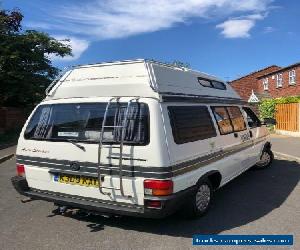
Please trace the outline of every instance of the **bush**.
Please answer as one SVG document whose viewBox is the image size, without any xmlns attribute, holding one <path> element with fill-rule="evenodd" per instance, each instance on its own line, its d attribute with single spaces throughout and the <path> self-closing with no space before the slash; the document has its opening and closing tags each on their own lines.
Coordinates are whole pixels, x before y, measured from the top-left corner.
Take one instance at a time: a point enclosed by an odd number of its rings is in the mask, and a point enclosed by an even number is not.
<svg viewBox="0 0 300 250">
<path fill-rule="evenodd" d="M 276 100 L 274 99 L 264 99 L 259 105 L 259 110 L 260 116 L 262 119 L 265 118 L 274 118 L 275 114 L 276 104 Z"/>
<path fill-rule="evenodd" d="M 276 104 L 299 103 L 297 102 L 300 102 L 300 96 L 292 96 L 288 97 L 284 97 L 272 99 L 268 99 L 262 100 L 260 104 L 259 105 L 260 118 L 262 119 L 267 118 L 275 118 Z"/>
</svg>

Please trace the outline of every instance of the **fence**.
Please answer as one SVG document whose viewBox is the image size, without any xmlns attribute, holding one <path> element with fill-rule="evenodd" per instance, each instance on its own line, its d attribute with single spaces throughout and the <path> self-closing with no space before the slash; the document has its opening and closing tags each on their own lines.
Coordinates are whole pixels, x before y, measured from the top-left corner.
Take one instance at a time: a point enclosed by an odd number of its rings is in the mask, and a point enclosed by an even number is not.
<svg viewBox="0 0 300 250">
<path fill-rule="evenodd" d="M 17 128 L 22 127 L 24 123 L 26 120 L 26 113 L 23 109 L 19 108 L 7 107 L 0 107 L 0 133 L 2 133 L 9 130 Z"/>
<path fill-rule="evenodd" d="M 276 130 L 281 130 L 295 132 L 299 132 L 299 103 L 291 103 L 287 104 L 277 104 L 276 106 L 276 110 L 275 117 L 277 122 L 276 126 Z"/>
</svg>

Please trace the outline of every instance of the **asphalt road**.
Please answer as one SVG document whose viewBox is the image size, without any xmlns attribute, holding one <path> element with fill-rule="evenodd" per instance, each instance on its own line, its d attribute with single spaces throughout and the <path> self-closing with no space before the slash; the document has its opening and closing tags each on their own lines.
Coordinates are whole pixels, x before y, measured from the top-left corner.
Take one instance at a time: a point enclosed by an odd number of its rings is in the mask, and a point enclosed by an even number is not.
<svg viewBox="0 0 300 250">
<path fill-rule="evenodd" d="M 185 220 L 176 215 L 163 220 L 157 220 L 134 218 L 127 217 L 106 219 L 100 216 L 79 217 L 79 215 L 53 216 L 51 212 L 55 207 L 50 203 L 37 201 L 24 204 L 20 202 L 21 196 L 12 188 L 10 177 L 15 174 L 15 158 L 0 164 L 0 249 L 132 249 L 184 249 L 193 248 L 191 238 L 193 234 L 293 234 L 295 243 L 294 247 L 276 247 L 276 249 L 300 249 L 300 167 L 297 163 L 276 159 L 271 169 L 259 171 L 248 171 L 221 189 L 216 193 L 214 202 L 209 213 L 204 217 L 197 220 Z M 198 247 L 204 249 L 233 249 L 232 247 Z M 234 249 L 252 249 L 252 248 L 239 246 Z M 254 249 L 274 249 L 265 247 L 255 247 Z"/>
</svg>

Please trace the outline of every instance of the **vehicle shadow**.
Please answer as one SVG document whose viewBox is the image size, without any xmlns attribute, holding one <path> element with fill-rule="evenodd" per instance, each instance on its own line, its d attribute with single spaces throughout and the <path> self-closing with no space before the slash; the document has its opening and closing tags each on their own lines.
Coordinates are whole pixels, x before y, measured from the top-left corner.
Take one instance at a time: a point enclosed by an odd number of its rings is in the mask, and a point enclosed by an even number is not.
<svg viewBox="0 0 300 250">
<path fill-rule="evenodd" d="M 196 220 L 185 220 L 176 214 L 168 218 L 159 220 L 128 217 L 113 218 L 107 219 L 101 216 L 89 216 L 67 215 L 73 218 L 88 222 L 87 226 L 94 232 L 105 230 L 105 226 L 122 228 L 128 230 L 132 230 L 157 234 L 185 237 L 192 237 L 193 234 L 216 234 L 226 230 L 241 226 L 258 219 L 264 216 L 280 206 L 287 198 L 296 186 L 300 178 L 300 167 L 298 163 L 284 160 L 275 160 L 271 168 L 263 170 L 249 170 L 216 192 L 214 202 L 208 214 L 203 217 Z"/>
</svg>

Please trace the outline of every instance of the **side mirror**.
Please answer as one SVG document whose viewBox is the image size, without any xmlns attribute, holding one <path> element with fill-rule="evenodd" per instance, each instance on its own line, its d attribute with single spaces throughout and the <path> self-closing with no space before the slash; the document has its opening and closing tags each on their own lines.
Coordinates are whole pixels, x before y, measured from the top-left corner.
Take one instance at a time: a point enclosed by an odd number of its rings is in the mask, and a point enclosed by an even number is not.
<svg viewBox="0 0 300 250">
<path fill-rule="evenodd" d="M 264 118 L 263 123 L 263 124 L 268 125 L 276 125 L 277 123 L 275 119 L 273 118 Z"/>
</svg>

